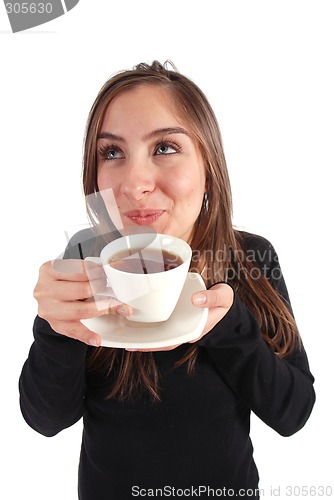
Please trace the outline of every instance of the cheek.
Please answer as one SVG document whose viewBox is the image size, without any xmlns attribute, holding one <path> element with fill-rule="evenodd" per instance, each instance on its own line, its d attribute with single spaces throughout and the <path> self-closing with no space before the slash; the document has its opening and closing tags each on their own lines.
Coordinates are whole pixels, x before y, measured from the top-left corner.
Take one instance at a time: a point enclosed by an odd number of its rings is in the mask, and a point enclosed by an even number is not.
<svg viewBox="0 0 334 500">
<path fill-rule="evenodd" d="M 97 183 L 99 191 L 100 191 L 112 188 L 114 190 L 116 190 L 117 185 L 117 181 L 114 177 L 110 175 L 110 171 L 107 170 L 102 167 L 98 169 L 97 179 Z"/>
<path fill-rule="evenodd" d="M 110 187 L 110 180 L 105 174 L 104 170 L 100 168 L 98 168 L 97 179 L 98 188 L 101 192 L 104 188 L 105 189 L 108 187 Z"/>
<path fill-rule="evenodd" d="M 179 176 L 173 177 L 172 185 L 170 189 L 170 193 L 172 193 L 175 200 L 183 201 L 189 205 L 193 205 L 202 204 L 205 188 L 205 183 L 200 176 L 193 175 L 189 174 L 189 175 L 177 177 Z"/>
</svg>

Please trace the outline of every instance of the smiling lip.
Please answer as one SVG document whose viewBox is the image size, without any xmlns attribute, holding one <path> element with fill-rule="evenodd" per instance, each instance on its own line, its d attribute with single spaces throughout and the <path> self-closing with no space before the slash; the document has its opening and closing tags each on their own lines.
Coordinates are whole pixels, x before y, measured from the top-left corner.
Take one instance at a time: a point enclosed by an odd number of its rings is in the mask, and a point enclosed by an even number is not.
<svg viewBox="0 0 334 500">
<path fill-rule="evenodd" d="M 142 210 L 136 210 L 125 213 L 125 216 L 135 223 L 139 225 L 149 225 L 154 223 L 164 212 L 164 210 L 150 209 L 144 209 Z"/>
</svg>

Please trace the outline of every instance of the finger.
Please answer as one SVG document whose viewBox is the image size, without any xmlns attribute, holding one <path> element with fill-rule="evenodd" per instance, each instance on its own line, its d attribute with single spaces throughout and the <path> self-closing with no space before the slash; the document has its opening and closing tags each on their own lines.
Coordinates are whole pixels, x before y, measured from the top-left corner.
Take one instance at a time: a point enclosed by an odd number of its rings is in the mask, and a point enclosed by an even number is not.
<svg viewBox="0 0 334 500">
<path fill-rule="evenodd" d="M 99 279 L 103 278 L 106 280 L 106 275 L 103 268 L 102 264 L 98 264 L 94 262 L 85 260 L 83 264 L 85 269 L 85 271 L 90 282 L 91 281 L 92 282 L 96 280 L 101 280 Z"/>
<path fill-rule="evenodd" d="M 115 314 L 124 316 L 128 316 L 132 312 L 130 307 L 123 303 L 113 299 L 104 297 L 99 300 L 92 298 L 84 301 L 62 302 L 54 301 L 50 300 L 39 303 L 38 315 L 50 322 L 50 318 L 54 321 L 64 321 L 68 322 L 75 321 L 79 321 L 82 319 L 87 319 L 100 316 L 107 314 Z"/>
<path fill-rule="evenodd" d="M 102 316 L 108 314 L 113 314 L 125 316 L 129 315 L 131 313 L 131 309 L 128 306 L 117 300 L 103 297 L 96 300 L 94 298 L 81 302 L 71 303 L 67 303 L 67 307 L 66 312 L 71 320 L 74 316 L 74 318 L 79 320 L 83 319 L 87 319 L 95 317 Z"/>
<path fill-rule="evenodd" d="M 52 282 L 52 285 L 49 285 L 48 294 L 54 299 L 61 301 L 70 301 L 83 300 L 98 294 L 98 293 L 103 291 L 106 287 L 106 281 L 105 277 L 100 278 L 102 279 L 91 281 L 59 281 L 59 280 Z M 43 291 L 45 295 L 45 287 Z"/>
<path fill-rule="evenodd" d="M 126 317 L 132 315 L 132 310 L 130 306 L 119 301 L 113 297 L 99 296 L 98 295 L 93 298 L 87 300 L 94 300 L 98 312 L 102 311 L 102 313 L 97 315 L 112 314 Z"/>
<path fill-rule="evenodd" d="M 41 267 L 41 271 L 46 273 L 55 280 L 72 281 L 87 281 L 95 279 L 101 279 L 104 275 L 103 267 L 91 261 L 85 261 L 78 259 L 59 259 L 45 264 Z"/>
<path fill-rule="evenodd" d="M 50 324 L 54 331 L 60 334 L 65 336 L 82 342 L 88 345 L 92 346 L 97 347 L 101 345 L 101 338 L 97 333 L 93 332 L 86 327 L 82 323 L 73 321 L 71 322 L 59 322 L 55 321 Z"/>
<path fill-rule="evenodd" d="M 192 302 L 195 306 L 200 307 L 212 308 L 219 307 L 227 308 L 231 307 L 233 300 L 234 294 L 233 290 L 229 285 L 225 284 L 217 284 L 212 287 L 208 290 L 194 293 L 192 297 Z"/>
</svg>

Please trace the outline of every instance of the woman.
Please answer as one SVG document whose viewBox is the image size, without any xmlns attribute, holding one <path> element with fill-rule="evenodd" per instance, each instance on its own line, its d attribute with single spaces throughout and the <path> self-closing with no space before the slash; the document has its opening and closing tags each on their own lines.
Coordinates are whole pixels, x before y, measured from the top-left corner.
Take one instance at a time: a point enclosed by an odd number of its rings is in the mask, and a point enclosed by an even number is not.
<svg viewBox="0 0 334 500">
<path fill-rule="evenodd" d="M 42 265 L 35 293 L 40 308 L 34 326 L 34 341 L 20 378 L 22 412 L 29 425 L 44 435 L 51 436 L 70 426 L 83 416 L 84 428 L 79 473 L 79 499 L 130 499 L 134 496 L 167 496 L 176 495 L 209 497 L 216 496 L 244 496 L 258 498 L 258 476 L 249 435 L 251 410 L 281 435 L 288 436 L 302 428 L 311 413 L 314 402 L 313 378 L 291 309 L 287 291 L 275 251 L 270 243 L 262 237 L 236 231 L 232 226 L 232 208 L 230 187 L 218 125 L 207 99 L 194 83 L 177 72 L 155 62 L 150 66 L 141 63 L 133 70 L 120 73 L 106 82 L 96 99 L 88 120 L 85 144 L 83 182 L 90 215 L 100 237 L 78 235 L 67 250 L 66 270 L 51 262 Z M 113 191 L 123 228 L 148 226 L 155 231 L 176 236 L 189 242 L 193 250 L 192 270 L 201 273 L 208 289 L 194 294 L 191 299 L 197 307 L 209 309 L 208 321 L 200 337 L 193 343 L 169 346 L 160 351 L 138 352 L 100 347 L 101 338 L 82 324 L 79 320 L 109 313 L 128 316 L 132 309 L 117 302 L 97 303 L 88 299 L 105 286 L 104 276 L 98 267 L 87 270 L 81 258 L 98 253 L 113 228 L 107 202 L 102 211 L 103 193 Z"/>
</svg>

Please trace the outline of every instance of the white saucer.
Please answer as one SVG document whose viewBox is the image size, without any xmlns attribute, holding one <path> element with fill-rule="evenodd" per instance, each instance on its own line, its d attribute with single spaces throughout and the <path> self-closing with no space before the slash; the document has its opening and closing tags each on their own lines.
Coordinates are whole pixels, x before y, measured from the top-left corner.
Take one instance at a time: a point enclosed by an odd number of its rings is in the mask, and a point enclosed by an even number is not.
<svg viewBox="0 0 334 500">
<path fill-rule="evenodd" d="M 190 300 L 193 293 L 206 289 L 205 285 L 201 276 L 197 273 L 188 273 L 180 298 L 171 316 L 167 321 L 155 323 L 146 323 L 130 321 L 123 317 L 112 315 L 106 315 L 89 319 L 81 320 L 84 325 L 94 332 L 99 334 L 102 339 L 101 345 L 105 347 L 124 348 L 153 348 L 166 347 L 191 341 L 199 337 L 203 330 L 208 316 L 208 309 L 195 307 Z"/>
</svg>

